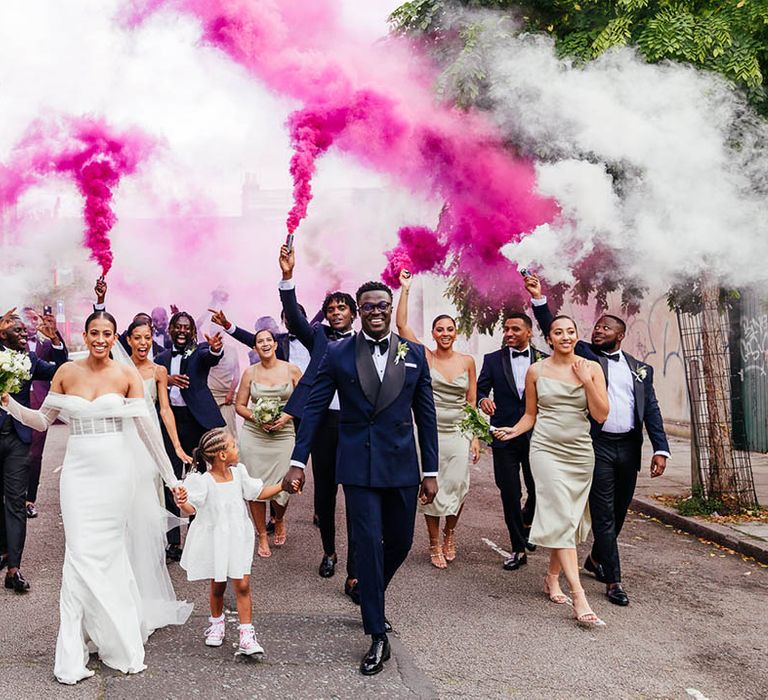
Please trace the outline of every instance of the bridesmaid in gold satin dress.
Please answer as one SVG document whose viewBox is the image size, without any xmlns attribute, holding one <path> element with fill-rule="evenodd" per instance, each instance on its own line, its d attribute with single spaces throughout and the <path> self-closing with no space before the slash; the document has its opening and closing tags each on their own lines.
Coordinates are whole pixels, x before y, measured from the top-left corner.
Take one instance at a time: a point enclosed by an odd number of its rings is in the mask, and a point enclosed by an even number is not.
<svg viewBox="0 0 768 700">
<path fill-rule="evenodd" d="M 578 336 L 575 322 L 567 316 L 556 316 L 546 339 L 553 350 L 552 356 L 531 366 L 526 375 L 526 413 L 515 426 L 495 428 L 494 433 L 499 440 L 509 440 L 533 429 L 530 450 L 530 463 L 536 486 L 536 509 L 530 536 L 530 542 L 551 549 L 549 566 L 543 589 L 551 601 L 558 604 L 573 603 L 577 624 L 595 628 L 605 624 L 590 608 L 579 578 L 576 545 L 587 537 L 591 527 L 588 500 L 594 469 L 594 455 L 590 433 L 589 417 L 599 423 L 606 421 L 609 406 L 604 374 L 599 364 L 576 356 L 574 351 Z M 569 600 L 560 587 L 559 576 L 562 569 L 574 600 Z"/>
<path fill-rule="evenodd" d="M 476 406 L 476 368 L 472 356 L 456 352 L 453 348 L 457 334 L 455 320 L 447 315 L 440 315 L 432 323 L 432 336 L 436 344 L 435 350 L 425 348 L 427 360 L 430 367 L 438 426 L 439 467 L 438 478 L 438 493 L 433 502 L 427 505 L 419 504 L 418 508 L 425 516 L 430 542 L 430 561 L 436 568 L 445 569 L 456 557 L 455 530 L 468 491 L 470 478 L 469 461 L 476 465 L 480 455 L 480 446 L 478 438 L 468 440 L 461 432 L 457 424 L 465 417 L 464 405 Z M 396 321 L 399 335 L 408 340 L 422 344 L 408 323 L 408 300 L 412 279 L 410 274 L 405 270 L 399 275 L 402 288 L 397 309 Z M 441 517 L 445 517 L 442 548 L 439 543 L 439 526 Z"/>
</svg>

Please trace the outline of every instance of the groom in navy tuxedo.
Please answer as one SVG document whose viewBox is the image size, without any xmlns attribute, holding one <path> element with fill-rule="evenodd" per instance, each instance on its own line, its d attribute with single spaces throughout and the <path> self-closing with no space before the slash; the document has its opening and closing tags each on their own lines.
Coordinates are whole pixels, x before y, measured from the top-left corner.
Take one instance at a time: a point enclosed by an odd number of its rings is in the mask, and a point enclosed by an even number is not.
<svg viewBox="0 0 768 700">
<path fill-rule="evenodd" d="M 610 409 L 608 417 L 602 426 L 593 422 L 592 435 L 595 454 L 595 468 L 589 499 L 594 541 L 592 550 L 583 567 L 594 574 L 595 578 L 606 585 L 606 594 L 611 603 L 621 606 L 629 605 L 629 599 L 623 587 L 617 539 L 623 525 L 634 494 L 638 473 L 640 469 L 644 426 L 655 450 L 651 460 L 651 478 L 663 475 L 669 455 L 669 446 L 653 384 L 653 368 L 620 349 L 627 329 L 624 320 L 606 313 L 595 322 L 590 343 L 578 340 L 574 353 L 600 364 L 606 377 Z M 524 283 L 531 294 L 534 313 L 544 335 L 548 334 L 553 318 L 537 276 L 527 276 Z"/>
<path fill-rule="evenodd" d="M 432 502 L 437 492 L 438 449 L 436 416 L 429 369 L 422 346 L 408 342 L 391 332 L 392 292 L 385 284 L 369 281 L 357 290 L 356 299 L 363 331 L 353 337 L 329 344 L 304 409 L 290 468 L 284 479 L 284 487 L 289 489 L 294 479 L 303 484 L 305 467 L 317 432 L 336 392 L 339 398 L 339 435 L 336 479 L 344 488 L 348 518 L 356 554 L 363 623 L 366 634 L 372 635 L 372 643 L 360 666 L 363 675 L 372 675 L 381 671 L 391 652 L 386 632 L 391 628 L 385 618 L 385 591 L 390 581 L 407 556 L 412 545 L 417 499 L 426 504 Z M 423 479 L 420 475 L 413 421 L 417 426 Z"/>
</svg>

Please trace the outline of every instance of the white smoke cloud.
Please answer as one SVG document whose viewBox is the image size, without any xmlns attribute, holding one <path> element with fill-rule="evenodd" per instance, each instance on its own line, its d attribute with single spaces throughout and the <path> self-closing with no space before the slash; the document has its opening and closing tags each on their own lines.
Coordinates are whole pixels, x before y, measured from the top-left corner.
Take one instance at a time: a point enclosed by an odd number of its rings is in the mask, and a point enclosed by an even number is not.
<svg viewBox="0 0 768 700">
<path fill-rule="evenodd" d="M 553 281 L 571 281 L 567 267 L 591 251 L 597 241 L 617 248 L 627 272 L 647 284 L 664 286 L 706 268 L 715 272 L 728 284 L 764 283 L 767 275 L 760 263 L 768 253 L 768 203 L 766 181 L 768 170 L 768 130 L 735 91 L 716 75 L 678 64 L 648 65 L 629 49 L 615 49 L 581 68 L 557 59 L 550 38 L 529 35 L 489 40 L 486 53 L 495 118 L 512 141 L 539 158 L 540 191 L 556 198 L 562 206 L 562 220 L 534 232 L 517 247 L 507 246 L 506 255 L 525 264 L 537 263 Z M 561 256 L 557 256 L 556 236 L 562 241 Z"/>
</svg>

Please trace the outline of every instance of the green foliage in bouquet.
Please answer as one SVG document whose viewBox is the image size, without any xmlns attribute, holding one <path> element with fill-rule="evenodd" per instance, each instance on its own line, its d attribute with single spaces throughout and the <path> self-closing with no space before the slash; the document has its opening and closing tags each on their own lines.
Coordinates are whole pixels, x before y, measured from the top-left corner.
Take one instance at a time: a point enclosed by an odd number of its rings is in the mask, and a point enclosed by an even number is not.
<svg viewBox="0 0 768 700">
<path fill-rule="evenodd" d="M 464 406 L 465 416 L 459 424 L 459 428 L 463 435 L 469 439 L 476 437 L 489 444 L 493 441 L 493 437 L 490 431 L 490 426 L 488 421 L 476 408 L 468 404 Z"/>
</svg>

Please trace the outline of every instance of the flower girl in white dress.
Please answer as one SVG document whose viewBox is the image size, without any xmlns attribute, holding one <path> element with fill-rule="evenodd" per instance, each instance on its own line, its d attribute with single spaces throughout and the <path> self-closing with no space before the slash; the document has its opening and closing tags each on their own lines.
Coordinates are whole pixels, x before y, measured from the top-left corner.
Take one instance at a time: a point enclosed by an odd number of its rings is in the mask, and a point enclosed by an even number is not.
<svg viewBox="0 0 768 700">
<path fill-rule="evenodd" d="M 250 589 L 250 574 L 253 558 L 255 539 L 253 524 L 249 516 L 246 501 L 265 500 L 277 495 L 282 489 L 280 484 L 265 487 L 261 480 L 250 477 L 244 465 L 238 462 L 239 456 L 236 440 L 226 428 L 216 428 L 204 434 L 194 454 L 195 464 L 198 470 L 189 474 L 176 494 L 176 503 L 185 514 L 197 514 L 190 526 L 180 564 L 187 572 L 188 580 L 210 579 L 211 625 L 205 630 L 205 643 L 209 646 L 221 646 L 225 638 L 224 595 L 228 578 L 232 579 L 238 609 L 240 640 L 238 653 L 246 655 L 260 654 L 264 651 L 256 639 L 252 619 L 252 603 Z"/>
</svg>

